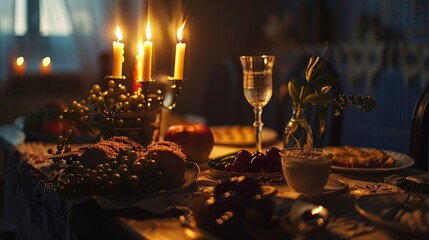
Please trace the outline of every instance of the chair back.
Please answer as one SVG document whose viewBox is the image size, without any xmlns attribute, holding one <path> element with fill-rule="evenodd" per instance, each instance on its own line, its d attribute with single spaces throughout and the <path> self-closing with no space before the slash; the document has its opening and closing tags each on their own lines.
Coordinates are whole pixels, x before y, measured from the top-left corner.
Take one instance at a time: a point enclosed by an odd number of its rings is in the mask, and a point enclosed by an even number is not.
<svg viewBox="0 0 429 240">
<path fill-rule="evenodd" d="M 428 156 L 429 146 L 429 87 L 428 85 L 421 95 L 419 100 L 416 105 L 414 110 L 411 129 L 410 144 L 410 154 L 416 161 L 415 168 L 427 171 L 429 162 Z"/>
</svg>

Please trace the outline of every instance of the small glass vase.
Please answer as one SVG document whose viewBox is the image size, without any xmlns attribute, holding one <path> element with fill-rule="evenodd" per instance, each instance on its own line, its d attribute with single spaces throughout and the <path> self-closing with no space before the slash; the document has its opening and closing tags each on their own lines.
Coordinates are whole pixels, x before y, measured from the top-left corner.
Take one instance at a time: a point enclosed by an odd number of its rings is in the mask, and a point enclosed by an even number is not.
<svg viewBox="0 0 429 240">
<path fill-rule="evenodd" d="M 285 128 L 283 138 L 283 147 L 286 148 L 298 148 L 296 147 L 303 148 L 313 148 L 313 135 L 311 127 L 305 117 L 304 110 L 303 108 L 294 107 L 293 110 L 292 116 Z"/>
</svg>

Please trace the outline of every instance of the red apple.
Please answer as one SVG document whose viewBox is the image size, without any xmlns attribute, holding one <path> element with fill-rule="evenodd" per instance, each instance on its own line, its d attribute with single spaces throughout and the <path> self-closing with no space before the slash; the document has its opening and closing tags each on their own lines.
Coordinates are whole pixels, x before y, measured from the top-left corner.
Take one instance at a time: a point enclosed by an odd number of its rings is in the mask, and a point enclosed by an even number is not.
<svg viewBox="0 0 429 240">
<path fill-rule="evenodd" d="M 67 120 L 47 120 L 49 121 L 45 121 L 40 127 L 40 130 L 41 132 L 53 135 L 59 135 L 61 134 L 69 128 L 70 124 L 71 123 Z M 76 134 L 77 136 L 81 135 L 77 128 L 76 130 Z"/>
<path fill-rule="evenodd" d="M 214 144 L 214 139 L 213 135 L 211 131 L 206 125 L 197 123 L 190 125 L 173 125 L 167 129 L 164 136 L 164 140 L 174 142 L 180 145 L 183 149 L 184 154 L 187 156 L 187 160 L 193 162 L 197 163 L 201 163 L 206 161 L 213 148 Z"/>
</svg>

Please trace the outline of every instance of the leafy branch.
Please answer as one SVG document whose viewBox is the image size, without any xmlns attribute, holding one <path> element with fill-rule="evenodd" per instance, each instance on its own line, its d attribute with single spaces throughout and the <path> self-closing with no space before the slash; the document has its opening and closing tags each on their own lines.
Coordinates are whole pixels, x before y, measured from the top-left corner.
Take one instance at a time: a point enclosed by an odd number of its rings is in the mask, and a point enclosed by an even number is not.
<svg viewBox="0 0 429 240">
<path fill-rule="evenodd" d="M 335 95 L 332 90 L 332 87 L 339 82 L 339 76 L 335 74 L 322 74 L 327 59 L 324 57 L 327 47 L 327 45 L 320 56 L 311 56 L 307 65 L 305 73 L 305 80 L 302 84 L 294 79 L 288 82 L 288 91 L 291 97 L 293 106 L 296 110 L 295 115 L 300 116 L 303 107 L 310 105 L 317 108 L 319 113 L 320 131 L 320 136 L 322 135 L 325 129 L 326 121 L 326 113 L 327 107 L 331 104 L 335 105 L 335 116 L 338 116 L 350 106 L 355 106 L 365 112 L 372 111 L 377 105 L 374 99 L 370 96 L 359 95 L 359 96 L 341 94 Z"/>
</svg>

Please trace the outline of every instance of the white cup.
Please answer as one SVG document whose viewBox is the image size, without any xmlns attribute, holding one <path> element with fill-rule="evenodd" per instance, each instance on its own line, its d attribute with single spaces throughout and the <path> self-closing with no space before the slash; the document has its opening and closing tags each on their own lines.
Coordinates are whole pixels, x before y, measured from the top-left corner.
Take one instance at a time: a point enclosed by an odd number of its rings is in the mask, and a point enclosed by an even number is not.
<svg viewBox="0 0 429 240">
<path fill-rule="evenodd" d="M 323 189 L 327 182 L 331 171 L 332 160 L 333 154 L 327 150 L 316 148 L 292 148 L 288 149 L 284 149 L 280 151 L 283 173 L 289 187 L 296 192 L 302 193 L 308 196 L 315 196 L 323 193 Z"/>
</svg>

